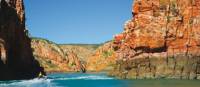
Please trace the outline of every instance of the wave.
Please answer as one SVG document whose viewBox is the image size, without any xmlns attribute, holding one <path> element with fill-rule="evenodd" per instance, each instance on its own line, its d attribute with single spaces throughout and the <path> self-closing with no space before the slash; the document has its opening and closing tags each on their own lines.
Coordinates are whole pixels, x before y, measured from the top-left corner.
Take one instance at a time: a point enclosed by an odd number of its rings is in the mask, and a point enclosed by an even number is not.
<svg viewBox="0 0 200 87">
<path fill-rule="evenodd" d="M 47 78 L 40 78 L 40 79 L 38 78 L 30 80 L 23 80 L 7 81 L 3 81 L 1 82 L 0 80 L 0 87 L 60 87 L 58 86 L 64 83 L 61 83 L 66 80 L 66 81 L 71 80 L 111 80 L 115 78 L 108 77 L 104 75 L 96 75 L 92 74 L 94 75 L 82 74 L 62 74 L 60 75 L 55 75 L 51 76 L 50 74 Z M 61 87 L 63 87 L 63 86 L 59 86 Z M 64 86 L 65 87 L 66 87 L 66 85 Z"/>
<path fill-rule="evenodd" d="M 85 76 L 71 77 L 65 77 L 67 78 L 63 77 L 54 79 L 51 80 L 107 80 L 114 79 L 114 78 L 103 76 L 98 76 L 92 75 L 94 76 Z"/>
<path fill-rule="evenodd" d="M 49 79 L 41 79 L 35 78 L 37 79 L 28 80 L 14 81 L 4 83 L 2 82 L 0 83 L 0 87 L 56 87 L 52 85 L 54 84 L 51 84 L 51 80 Z"/>
</svg>

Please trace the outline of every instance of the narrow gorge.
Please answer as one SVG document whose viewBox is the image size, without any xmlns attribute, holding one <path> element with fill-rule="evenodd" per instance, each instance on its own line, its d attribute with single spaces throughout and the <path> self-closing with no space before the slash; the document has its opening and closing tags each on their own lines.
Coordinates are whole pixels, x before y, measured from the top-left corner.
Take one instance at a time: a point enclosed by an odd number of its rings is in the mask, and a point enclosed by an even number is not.
<svg viewBox="0 0 200 87">
<path fill-rule="evenodd" d="M 35 57 L 44 68 L 44 70 L 48 73 L 65 72 L 86 72 L 86 66 L 88 58 L 94 54 L 96 49 L 101 45 L 97 44 L 58 44 L 54 42 L 45 39 L 39 38 L 32 38 L 31 42 L 33 51 L 33 53 Z"/>
<path fill-rule="evenodd" d="M 72 72 L 101 72 L 105 71 L 109 73 L 109 76 L 117 77 L 123 79 L 174 79 L 200 79 L 200 0 L 134 0 L 132 10 L 132 18 L 125 23 L 123 32 L 114 36 L 112 40 L 106 42 L 101 44 L 58 44 L 43 38 L 30 37 L 29 32 L 26 28 L 25 17 L 25 10 L 23 0 L 0 0 L 0 80 L 9 80 L 30 79 L 38 77 L 42 72 L 43 76 L 47 73 L 54 73 L 61 72 L 59 73 Z M 64 37 L 68 39 L 72 37 Z"/>
<path fill-rule="evenodd" d="M 58 44 L 52 41 L 47 40 L 47 39 L 31 37 L 31 45 L 33 52 L 34 56 L 39 62 L 42 67 L 44 67 L 44 69 L 47 73 L 66 72 L 100 72 L 109 71 L 113 69 L 113 66 L 116 62 L 116 58 L 114 50 L 112 49 L 113 43 L 110 41 L 100 44 Z"/>
</svg>

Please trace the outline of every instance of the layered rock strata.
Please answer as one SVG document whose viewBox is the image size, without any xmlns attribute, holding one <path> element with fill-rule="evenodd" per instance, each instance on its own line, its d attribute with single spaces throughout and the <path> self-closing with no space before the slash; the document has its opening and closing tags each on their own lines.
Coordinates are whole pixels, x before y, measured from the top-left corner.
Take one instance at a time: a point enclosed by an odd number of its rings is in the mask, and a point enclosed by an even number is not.
<svg viewBox="0 0 200 87">
<path fill-rule="evenodd" d="M 118 35 L 116 35 L 113 47 L 117 53 L 118 60 L 114 70 L 111 73 L 112 76 L 117 76 L 123 78 L 137 79 L 148 78 L 168 78 L 191 79 L 200 79 L 200 18 L 200 0 L 134 0 L 134 4 L 132 10 L 133 17 L 125 25 L 124 32 Z"/>
</svg>

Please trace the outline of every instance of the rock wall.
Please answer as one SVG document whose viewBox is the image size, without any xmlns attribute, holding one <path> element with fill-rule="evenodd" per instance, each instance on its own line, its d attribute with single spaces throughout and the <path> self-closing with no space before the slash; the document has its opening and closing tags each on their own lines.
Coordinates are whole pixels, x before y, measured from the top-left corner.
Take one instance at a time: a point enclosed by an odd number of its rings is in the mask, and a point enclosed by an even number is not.
<svg viewBox="0 0 200 87">
<path fill-rule="evenodd" d="M 134 0 L 134 4 L 132 10 L 133 17 L 125 25 L 124 32 L 120 34 L 115 36 L 115 39 L 113 47 L 117 52 L 118 60 L 114 70 L 110 74 L 110 75 L 119 77 L 124 78 L 140 78 L 138 79 L 147 78 L 170 78 L 193 79 L 200 79 L 200 19 L 200 0 Z"/>
<path fill-rule="evenodd" d="M 33 53 L 35 57 L 39 62 L 41 66 L 43 66 L 45 71 L 49 73 L 56 72 L 84 72 L 86 71 L 86 67 L 85 66 L 88 58 L 93 55 L 96 49 L 99 45 L 95 44 L 64 44 L 60 45 L 48 40 L 40 38 L 32 38 L 32 40 L 31 42 L 33 50 L 34 50 Z"/>
<path fill-rule="evenodd" d="M 79 69 L 79 71 L 83 71 L 84 72 L 89 71 L 87 67 L 86 66 L 89 58 L 94 55 L 97 48 L 98 48 L 99 44 L 64 44 L 59 46 L 63 49 L 63 51 L 67 53 L 68 55 L 69 63 L 67 64 L 71 67 L 80 66 L 76 68 Z"/>
<path fill-rule="evenodd" d="M 35 57 L 39 62 L 41 66 L 43 66 L 45 71 L 48 72 L 62 72 L 69 71 L 69 68 L 67 64 L 68 63 L 67 60 L 66 54 L 64 53 L 62 49 L 60 49 L 60 47 L 56 44 L 50 41 L 43 39 L 38 39 L 32 38 L 31 44 L 33 51 L 34 49 L 33 53 Z"/>
<path fill-rule="evenodd" d="M 35 60 L 33 56 L 31 47 L 30 43 L 31 41 L 29 37 L 28 36 L 28 30 L 25 29 L 25 16 L 23 0 L 0 0 L 0 80 L 4 80 L 23 79 L 30 79 L 38 76 L 39 73 L 43 71 L 43 68 L 39 66 L 39 63 Z"/>
<path fill-rule="evenodd" d="M 99 47 L 96 51 L 94 51 L 95 53 L 89 57 L 88 56 L 86 67 L 87 71 L 92 72 L 108 71 L 112 70 L 113 68 L 113 64 L 115 64 L 116 60 L 115 52 L 114 51 L 112 47 L 113 44 L 111 40 L 110 42 L 108 42 Z"/>
</svg>

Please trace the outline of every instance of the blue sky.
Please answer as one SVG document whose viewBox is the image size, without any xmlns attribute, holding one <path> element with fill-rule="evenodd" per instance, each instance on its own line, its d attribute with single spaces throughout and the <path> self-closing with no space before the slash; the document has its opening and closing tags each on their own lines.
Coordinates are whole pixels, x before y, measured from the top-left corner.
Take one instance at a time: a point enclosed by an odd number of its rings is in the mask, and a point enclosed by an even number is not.
<svg viewBox="0 0 200 87">
<path fill-rule="evenodd" d="M 90 44 L 101 43 L 112 39 L 114 35 L 123 31 L 123 27 L 125 22 L 131 18 L 131 13 L 132 1 L 134 0 L 23 0 L 25 1 L 26 15 L 26 24 L 29 31 L 33 37 L 40 37 L 48 39 L 57 43 L 86 43 Z"/>
</svg>

